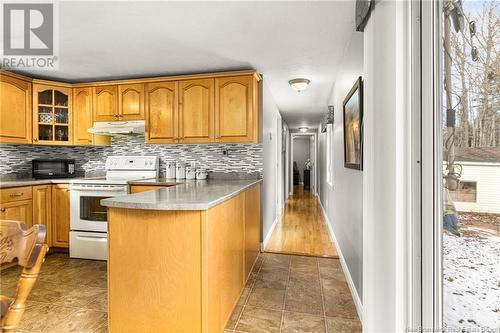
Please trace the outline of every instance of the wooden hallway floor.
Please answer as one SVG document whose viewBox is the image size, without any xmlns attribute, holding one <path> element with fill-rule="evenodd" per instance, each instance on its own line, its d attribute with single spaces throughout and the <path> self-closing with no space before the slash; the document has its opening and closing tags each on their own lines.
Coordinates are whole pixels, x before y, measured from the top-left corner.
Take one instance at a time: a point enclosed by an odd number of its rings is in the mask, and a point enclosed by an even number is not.
<svg viewBox="0 0 500 333">
<path fill-rule="evenodd" d="M 294 186 L 294 194 L 286 200 L 284 211 L 277 224 L 265 249 L 266 252 L 284 253 L 326 257 L 339 258 L 334 245 L 329 237 L 327 227 L 318 198 L 312 194 L 310 190 L 304 190 L 302 186 Z"/>
</svg>

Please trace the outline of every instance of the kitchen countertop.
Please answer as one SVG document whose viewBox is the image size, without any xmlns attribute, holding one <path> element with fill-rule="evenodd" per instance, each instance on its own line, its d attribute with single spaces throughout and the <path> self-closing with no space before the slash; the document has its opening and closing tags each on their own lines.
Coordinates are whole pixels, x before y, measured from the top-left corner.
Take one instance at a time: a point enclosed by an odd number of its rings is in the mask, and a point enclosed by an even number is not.
<svg viewBox="0 0 500 333">
<path fill-rule="evenodd" d="M 4 181 L 0 181 L 0 188 L 10 188 L 15 187 L 30 186 L 50 184 L 70 184 L 76 180 L 90 180 L 102 178 L 102 176 L 98 177 L 79 177 L 71 178 L 49 179 L 42 179 L 26 178 L 11 180 Z M 170 186 L 185 182 L 183 180 L 181 181 L 173 179 L 157 178 L 151 179 L 135 180 L 127 182 L 130 185 L 149 185 Z"/>
<path fill-rule="evenodd" d="M 30 186 L 50 184 L 70 184 L 73 180 L 90 179 L 94 179 L 97 177 L 79 177 L 75 178 L 71 178 L 51 179 L 36 179 L 32 178 L 20 179 L 5 181 L 0 181 L 0 188 L 10 188 L 15 187 Z"/>
<path fill-rule="evenodd" d="M 181 184 L 187 181 L 189 182 L 189 180 L 181 180 L 162 178 L 150 178 L 148 179 L 144 179 L 128 181 L 129 186 L 130 185 L 138 185 L 165 186 L 172 186 L 177 184 Z"/>
<path fill-rule="evenodd" d="M 235 196 L 251 187 L 260 183 L 263 179 L 243 180 L 210 180 L 203 180 L 183 181 L 174 186 L 167 187 L 160 189 L 122 196 L 113 197 L 101 200 L 101 204 L 108 207 L 119 208 L 151 210 L 206 210 L 223 202 Z M 149 183 L 152 185 L 161 185 L 158 183 Z M 140 183 L 143 184 L 149 180 L 145 180 Z"/>
</svg>

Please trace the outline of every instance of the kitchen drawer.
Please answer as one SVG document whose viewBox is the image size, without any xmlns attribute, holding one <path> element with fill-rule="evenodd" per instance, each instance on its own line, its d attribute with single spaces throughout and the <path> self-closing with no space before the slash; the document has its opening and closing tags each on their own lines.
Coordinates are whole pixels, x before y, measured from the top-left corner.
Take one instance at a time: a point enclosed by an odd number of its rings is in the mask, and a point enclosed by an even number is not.
<svg viewBox="0 0 500 333">
<path fill-rule="evenodd" d="M 23 187 L 18 187 L 3 189 L 0 190 L 0 202 L 5 203 L 9 202 L 16 201 L 31 199 L 32 197 L 32 187 L 30 186 L 27 186 Z"/>
</svg>

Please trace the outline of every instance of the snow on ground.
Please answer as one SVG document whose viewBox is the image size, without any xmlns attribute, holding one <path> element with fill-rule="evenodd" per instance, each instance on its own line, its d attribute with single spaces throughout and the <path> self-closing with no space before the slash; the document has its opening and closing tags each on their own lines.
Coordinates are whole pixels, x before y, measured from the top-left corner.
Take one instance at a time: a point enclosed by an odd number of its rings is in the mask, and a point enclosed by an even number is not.
<svg viewBox="0 0 500 333">
<path fill-rule="evenodd" d="M 492 235 L 480 237 L 459 237 L 444 233 L 443 239 L 443 321 L 449 332 L 500 332 L 500 237 Z"/>
</svg>

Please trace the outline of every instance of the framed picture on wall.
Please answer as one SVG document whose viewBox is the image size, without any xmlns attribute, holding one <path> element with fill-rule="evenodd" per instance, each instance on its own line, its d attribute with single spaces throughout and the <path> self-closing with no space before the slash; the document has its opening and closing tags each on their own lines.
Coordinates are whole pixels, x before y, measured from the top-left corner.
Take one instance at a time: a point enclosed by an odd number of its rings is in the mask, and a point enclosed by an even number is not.
<svg viewBox="0 0 500 333">
<path fill-rule="evenodd" d="M 363 122 L 363 98 L 362 79 L 360 76 L 344 100 L 343 105 L 344 133 L 344 166 L 347 168 L 362 170 L 363 166 L 363 156 L 362 152 L 363 138 L 363 132 L 362 128 Z"/>
</svg>

